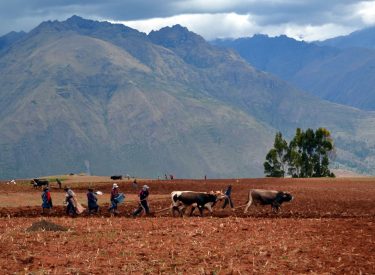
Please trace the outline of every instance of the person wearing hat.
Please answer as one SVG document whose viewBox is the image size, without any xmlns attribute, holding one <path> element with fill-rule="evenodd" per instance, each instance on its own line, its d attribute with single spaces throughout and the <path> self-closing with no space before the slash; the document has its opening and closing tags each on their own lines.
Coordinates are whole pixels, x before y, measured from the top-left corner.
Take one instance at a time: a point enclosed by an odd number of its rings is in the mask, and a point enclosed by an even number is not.
<svg viewBox="0 0 375 275">
<path fill-rule="evenodd" d="M 133 217 L 137 216 L 138 215 L 143 212 L 143 209 L 145 212 L 147 216 L 150 212 L 149 211 L 148 199 L 149 193 L 149 186 L 146 185 L 145 184 L 139 194 L 140 201 L 139 204 L 138 208 L 133 212 Z"/>
<path fill-rule="evenodd" d="M 52 207 L 52 200 L 50 192 L 48 186 L 44 186 L 46 187 L 43 187 L 43 192 L 41 196 L 42 198 L 42 213 L 44 214 L 45 212 L 49 213 Z"/>
<path fill-rule="evenodd" d="M 98 204 L 97 203 L 97 199 L 96 194 L 95 194 L 93 189 L 92 188 L 88 188 L 87 196 L 88 204 L 88 210 L 89 214 L 96 213 L 98 212 L 99 208 Z"/>
<path fill-rule="evenodd" d="M 118 185 L 115 183 L 114 183 L 112 188 L 110 200 L 111 200 L 111 205 L 108 210 L 109 212 L 113 213 L 118 214 L 117 207 L 118 202 L 117 199 L 118 195 L 119 197 L 119 192 Z"/>
<path fill-rule="evenodd" d="M 65 198 L 65 202 L 67 206 L 66 209 L 66 214 L 69 215 L 76 216 L 77 214 L 77 210 L 75 204 L 75 193 L 69 188 L 71 187 L 65 187 L 64 190 L 66 193 Z"/>
</svg>

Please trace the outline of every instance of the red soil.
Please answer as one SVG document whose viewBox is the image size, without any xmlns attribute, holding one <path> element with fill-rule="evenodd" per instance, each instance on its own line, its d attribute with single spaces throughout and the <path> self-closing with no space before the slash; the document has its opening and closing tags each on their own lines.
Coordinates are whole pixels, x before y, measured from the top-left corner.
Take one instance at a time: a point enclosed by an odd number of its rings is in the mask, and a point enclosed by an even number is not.
<svg viewBox="0 0 375 275">
<path fill-rule="evenodd" d="M 137 205 L 134 201 L 121 205 L 119 217 L 107 218 L 106 202 L 102 202 L 103 217 L 88 217 L 84 215 L 77 218 L 61 217 L 65 213 L 62 205 L 55 207 L 55 212 L 47 220 L 68 228 L 68 232 L 26 232 L 27 228 L 40 219 L 40 207 L 12 207 L 0 208 L 0 253 L 0 268 L 5 274 L 35 272 L 55 274 L 77 273 L 84 274 L 145 274 L 175 273 L 190 274 L 286 274 L 292 273 L 375 274 L 375 179 L 321 179 L 299 180 L 294 179 L 224 180 L 197 181 L 185 180 L 146 182 L 151 188 L 150 203 L 154 217 L 131 219 L 127 217 Z M 197 217 L 171 218 L 168 210 L 157 214 L 157 210 L 170 206 L 168 195 L 172 190 L 197 190 L 206 191 L 224 189 L 230 182 L 233 186 L 233 199 L 236 207 L 246 202 L 248 190 L 252 188 L 262 188 L 288 191 L 296 197 L 292 202 L 283 204 L 281 213 L 272 214 L 270 207 L 252 206 L 246 216 L 240 208 L 233 212 L 228 209 L 220 210 L 221 203 L 214 210 L 213 217 Z M 0 191 L 21 196 L 26 192 L 34 192 L 30 186 L 16 186 L 0 185 Z M 127 194 L 136 194 L 128 182 L 120 182 L 120 189 Z M 107 183 L 95 183 L 95 187 L 105 192 L 110 190 L 111 184 Z M 77 183 L 74 187 L 75 192 L 85 192 L 87 183 Z M 52 193 L 61 191 L 52 189 Z"/>
</svg>

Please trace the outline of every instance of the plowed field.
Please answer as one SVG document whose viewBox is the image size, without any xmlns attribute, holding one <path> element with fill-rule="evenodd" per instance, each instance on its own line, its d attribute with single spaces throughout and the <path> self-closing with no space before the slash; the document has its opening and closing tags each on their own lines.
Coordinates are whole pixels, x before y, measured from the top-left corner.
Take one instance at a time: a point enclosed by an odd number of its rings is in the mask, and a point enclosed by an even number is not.
<svg viewBox="0 0 375 275">
<path fill-rule="evenodd" d="M 47 216 L 41 216 L 41 190 L 35 190 L 27 184 L 8 185 L 0 183 L 0 270 L 5 274 L 21 273 L 51 274 L 248 274 L 326 273 L 331 274 L 375 274 L 375 178 L 340 179 L 263 179 L 146 181 L 150 188 L 150 204 L 152 215 L 148 217 L 130 218 L 130 214 L 137 205 L 137 189 L 132 186 L 131 181 L 117 181 L 121 191 L 127 195 L 126 202 L 119 207 L 120 215 L 111 218 L 106 209 L 112 182 L 77 181 L 68 183 L 77 194 L 81 203 L 85 205 L 85 192 L 89 185 L 106 193 L 98 199 L 102 210 L 100 215 L 90 217 L 85 213 L 75 218 L 65 217 L 63 204 L 64 192 L 53 186 L 51 190 L 54 203 L 54 212 Z M 169 211 L 159 212 L 170 205 L 169 192 L 176 190 L 194 190 L 205 191 L 225 189 L 228 184 L 234 185 L 232 197 L 236 207 L 245 204 L 250 188 L 281 190 L 289 192 L 296 198 L 291 202 L 283 204 L 279 214 L 271 213 L 270 207 L 252 206 L 247 214 L 243 214 L 243 208 L 222 210 L 220 202 L 215 208 L 212 217 L 207 212 L 203 218 L 197 217 L 172 218 Z M 64 226 L 69 231 L 26 231 L 31 226 L 42 219 Z M 146 182 L 138 181 L 140 187 Z"/>
</svg>

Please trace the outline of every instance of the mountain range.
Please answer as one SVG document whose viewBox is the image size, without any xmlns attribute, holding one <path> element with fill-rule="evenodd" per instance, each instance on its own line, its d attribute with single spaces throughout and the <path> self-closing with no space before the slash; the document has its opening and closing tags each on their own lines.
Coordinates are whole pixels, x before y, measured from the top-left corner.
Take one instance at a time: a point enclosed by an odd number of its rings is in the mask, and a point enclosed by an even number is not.
<svg viewBox="0 0 375 275">
<path fill-rule="evenodd" d="M 365 110 L 375 111 L 375 80 L 373 76 L 375 72 L 375 42 L 375 27 L 356 32 L 348 36 L 336 38 L 317 43 L 308 43 L 295 40 L 286 36 L 270 37 L 263 35 L 256 35 L 250 38 L 241 38 L 233 40 L 213 40 L 214 45 L 233 49 L 252 65 L 260 70 L 272 73 L 293 84 L 297 87 L 318 97 L 333 102 L 354 107 Z"/>
<path fill-rule="evenodd" d="M 0 38 L 0 55 L 4 53 L 5 51 L 11 47 L 11 45 L 15 43 L 19 40 L 23 38 L 27 34 L 24 32 L 15 32 L 13 31 L 1 37 Z"/>
<path fill-rule="evenodd" d="M 275 131 L 281 130 L 287 137 L 291 137 L 297 127 L 308 128 L 327 127 L 332 133 L 336 147 L 335 165 L 365 173 L 374 173 L 375 167 L 373 159 L 375 148 L 375 113 L 368 112 L 322 100 L 299 89 L 276 76 L 256 69 L 237 53 L 232 50 L 212 45 L 196 34 L 181 26 L 167 27 L 147 35 L 122 25 L 88 20 L 74 16 L 65 21 L 45 21 L 28 33 L 21 33 L 13 39 L 1 40 L 0 62 L 0 174 L 2 178 L 19 177 L 32 177 L 43 175 L 85 171 L 88 162 L 92 173 L 99 174 L 128 173 L 135 176 L 150 177 L 171 173 L 178 177 L 249 177 L 262 176 L 264 157 L 272 144 Z"/>
<path fill-rule="evenodd" d="M 335 47 L 340 48 L 363 48 L 374 49 L 375 47 L 375 27 L 369 27 L 364 29 L 353 32 L 349 35 L 341 36 L 329 39 L 322 41 L 320 41 L 314 42 L 319 45 Z"/>
</svg>

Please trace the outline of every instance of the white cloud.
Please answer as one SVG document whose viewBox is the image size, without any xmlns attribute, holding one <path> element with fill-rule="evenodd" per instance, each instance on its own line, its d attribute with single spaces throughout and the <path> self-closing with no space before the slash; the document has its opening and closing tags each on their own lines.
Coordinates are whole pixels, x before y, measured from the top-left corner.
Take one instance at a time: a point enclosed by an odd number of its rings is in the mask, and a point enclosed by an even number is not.
<svg viewBox="0 0 375 275">
<path fill-rule="evenodd" d="M 208 40 L 219 38 L 234 38 L 250 36 L 258 33 L 267 34 L 270 36 L 276 36 L 284 34 L 295 39 L 300 40 L 311 41 L 322 40 L 340 35 L 348 34 L 356 29 L 355 28 L 331 23 L 314 26 L 315 25 L 302 25 L 293 23 L 289 23 L 274 25 L 261 25 L 257 23 L 257 17 L 249 14 L 243 15 L 232 13 L 224 13 L 210 14 L 207 13 L 203 14 L 184 14 L 163 18 L 154 18 L 145 20 L 127 21 L 115 22 L 120 23 L 147 33 L 153 30 L 158 30 L 163 27 L 179 24 L 186 27 L 190 30 L 201 35 Z"/>
<path fill-rule="evenodd" d="M 45 20 L 61 20 L 76 14 L 85 18 L 98 19 L 106 18 L 111 22 L 119 22 L 147 33 L 168 26 L 180 24 L 210 40 L 219 37 L 223 38 L 228 37 L 235 38 L 243 36 L 250 36 L 257 33 L 263 33 L 272 36 L 283 34 L 308 41 L 316 39 L 320 40 L 348 33 L 375 24 L 375 0 L 177 0 L 105 0 L 58 0 L 54 1 L 46 0 L 20 0 L 0 1 L 0 35 L 13 30 L 29 30 Z"/>
<path fill-rule="evenodd" d="M 288 36 L 294 38 L 298 40 L 311 41 L 323 40 L 341 35 L 346 35 L 354 31 L 355 28 L 329 23 L 330 24 L 325 24 L 318 26 L 307 25 L 303 26 L 295 25 L 286 25 L 283 33 Z"/>
<path fill-rule="evenodd" d="M 356 10 L 355 15 L 359 16 L 366 25 L 371 25 L 375 24 L 375 1 L 370 1 L 372 2 L 362 2 L 356 5 Z"/>
<path fill-rule="evenodd" d="M 185 14 L 164 18 L 154 18 L 145 20 L 127 21 L 111 21 L 115 23 L 121 23 L 140 31 L 148 33 L 153 30 L 158 30 L 163 27 L 179 24 L 188 28 L 188 29 L 201 35 L 206 39 L 210 40 L 219 37 L 234 37 L 247 36 L 254 31 L 257 27 L 251 15 L 241 15 L 233 13 L 228 13 L 224 14 L 218 13 L 220 14 Z"/>
<path fill-rule="evenodd" d="M 253 3 L 257 1 L 258 0 L 230 0 L 232 1 L 224 0 L 188 0 L 186 1 L 180 1 L 175 4 L 176 8 L 179 10 L 193 10 L 197 11 L 216 12 L 224 10 L 234 10 L 239 6 L 246 4 L 248 5 Z"/>
</svg>

